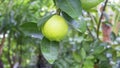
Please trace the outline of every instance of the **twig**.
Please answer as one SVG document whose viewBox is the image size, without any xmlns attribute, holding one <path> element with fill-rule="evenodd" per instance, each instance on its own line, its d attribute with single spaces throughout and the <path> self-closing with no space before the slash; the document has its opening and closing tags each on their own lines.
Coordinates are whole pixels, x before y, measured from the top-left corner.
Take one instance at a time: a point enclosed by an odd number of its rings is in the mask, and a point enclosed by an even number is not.
<svg viewBox="0 0 120 68">
<path fill-rule="evenodd" d="M 93 16 L 88 12 L 89 18 L 90 16 L 92 23 L 93 21 L 92 25 L 96 25 L 98 24 L 96 22 L 98 21 L 95 21 L 95 17 Z M 95 26 L 93 27 L 95 31 L 96 32 L 97 32 L 97 28 Z"/>
<path fill-rule="evenodd" d="M 102 19 L 102 18 L 104 14 L 105 9 L 107 5 L 108 0 L 105 1 L 105 6 L 104 4 L 103 8 L 99 21 L 97 28 L 98 26 L 97 31 L 97 37 L 99 40 L 99 31 Z"/>
<path fill-rule="evenodd" d="M 87 25 L 87 29 L 89 33 L 93 39 L 94 41 L 95 39 L 95 38 L 88 26 Z"/>
</svg>

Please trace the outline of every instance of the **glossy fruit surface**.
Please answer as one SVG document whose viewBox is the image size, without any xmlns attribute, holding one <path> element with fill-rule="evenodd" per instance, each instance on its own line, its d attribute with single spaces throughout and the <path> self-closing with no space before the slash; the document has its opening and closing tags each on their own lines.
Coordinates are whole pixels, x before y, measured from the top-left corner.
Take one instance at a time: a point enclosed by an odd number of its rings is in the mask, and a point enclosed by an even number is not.
<svg viewBox="0 0 120 68">
<path fill-rule="evenodd" d="M 59 41 L 63 39 L 66 35 L 68 31 L 68 25 L 63 17 L 62 17 L 58 15 L 54 15 L 43 25 L 42 29 L 42 33 L 45 37 L 51 41 Z"/>
<path fill-rule="evenodd" d="M 101 3 L 101 2 L 105 0 L 80 0 L 82 5 L 82 8 L 85 10 L 89 10 L 94 7 Z"/>
</svg>

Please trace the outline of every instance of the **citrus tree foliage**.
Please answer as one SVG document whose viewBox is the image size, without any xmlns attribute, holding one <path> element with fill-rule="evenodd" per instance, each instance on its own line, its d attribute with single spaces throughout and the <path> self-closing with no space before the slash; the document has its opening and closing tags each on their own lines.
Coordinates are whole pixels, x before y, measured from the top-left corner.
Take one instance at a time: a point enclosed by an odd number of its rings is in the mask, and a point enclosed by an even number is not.
<svg viewBox="0 0 120 68">
<path fill-rule="evenodd" d="M 1 40 L 0 51 L 0 58 L 5 68 L 12 68 L 16 66 L 23 68 L 40 68 L 44 67 L 49 68 L 115 68 L 120 67 L 120 48 L 120 34 L 119 30 L 120 26 L 120 4 L 119 6 L 120 1 L 118 0 L 118 2 L 107 0 L 0 0 L 0 36 Z M 60 41 L 51 41 L 45 37 L 42 33 L 42 28 L 47 21 L 55 14 L 59 15 L 65 19 L 69 27 L 67 35 Z M 57 33 L 61 33 L 63 32 L 59 32 Z"/>
</svg>

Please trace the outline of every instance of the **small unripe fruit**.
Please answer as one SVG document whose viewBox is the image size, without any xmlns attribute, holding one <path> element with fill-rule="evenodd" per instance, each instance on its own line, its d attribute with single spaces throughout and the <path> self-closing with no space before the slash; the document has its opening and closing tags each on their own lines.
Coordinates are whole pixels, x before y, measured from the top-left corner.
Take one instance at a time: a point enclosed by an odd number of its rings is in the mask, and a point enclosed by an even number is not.
<svg viewBox="0 0 120 68">
<path fill-rule="evenodd" d="M 82 7 L 84 10 L 88 10 L 87 11 L 96 6 L 103 1 L 105 0 L 80 0 L 82 5 Z"/>
</svg>

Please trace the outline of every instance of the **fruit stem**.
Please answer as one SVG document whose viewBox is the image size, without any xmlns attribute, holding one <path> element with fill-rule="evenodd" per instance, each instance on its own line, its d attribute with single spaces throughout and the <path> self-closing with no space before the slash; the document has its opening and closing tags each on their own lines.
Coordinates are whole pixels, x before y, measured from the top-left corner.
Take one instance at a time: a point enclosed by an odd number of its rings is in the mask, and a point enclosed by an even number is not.
<svg viewBox="0 0 120 68">
<path fill-rule="evenodd" d="M 101 23 L 104 13 L 105 9 L 107 5 L 108 0 L 106 0 L 102 10 L 101 14 L 98 25 L 97 32 L 97 37 L 99 40 L 99 32 Z"/>
<path fill-rule="evenodd" d="M 56 11 L 56 14 L 59 15 L 60 15 L 61 9 L 59 7 Z"/>
</svg>

